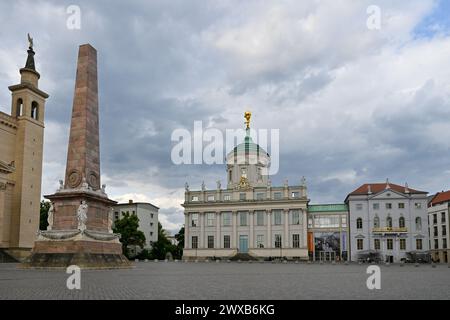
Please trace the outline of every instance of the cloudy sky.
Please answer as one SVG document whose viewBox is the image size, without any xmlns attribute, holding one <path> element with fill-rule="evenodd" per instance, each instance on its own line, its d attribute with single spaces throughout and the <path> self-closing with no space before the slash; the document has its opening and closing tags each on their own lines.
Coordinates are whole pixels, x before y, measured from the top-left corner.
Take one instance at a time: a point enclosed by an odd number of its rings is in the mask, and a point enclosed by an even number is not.
<svg viewBox="0 0 450 320">
<path fill-rule="evenodd" d="M 90 42 L 98 51 L 102 179 L 111 198 L 120 201 L 150 201 L 161 208 L 160 220 L 165 228 L 175 232 L 184 221 L 182 210 L 184 183 L 188 181 L 192 189 L 199 189 L 203 179 L 209 188 L 215 188 L 216 179 L 226 180 L 225 166 L 221 165 L 173 165 L 170 156 L 172 147 L 171 132 L 179 127 L 193 130 L 194 121 L 203 121 L 205 127 L 224 129 L 243 128 L 243 112 L 249 108 L 253 114 L 253 128 L 280 129 L 280 171 L 272 180 L 275 186 L 287 178 L 291 184 L 298 184 L 303 174 L 307 179 L 311 203 L 341 202 L 347 194 L 363 183 L 389 181 L 432 192 L 450 188 L 450 7 L 449 1 L 416 0 L 406 1 L 233 1 L 70 1 L 1 1 L 0 9 L 0 111 L 10 113 L 10 96 L 7 86 L 19 82 L 18 69 L 26 63 L 27 31 L 34 37 L 37 68 L 41 75 L 40 88 L 51 95 L 46 105 L 43 194 L 53 193 L 64 175 L 78 45 Z M 81 29 L 69 29 L 67 7 L 77 4 L 81 11 Z M 377 5 L 381 11 L 380 29 L 367 28 L 367 7 Z"/>
</svg>

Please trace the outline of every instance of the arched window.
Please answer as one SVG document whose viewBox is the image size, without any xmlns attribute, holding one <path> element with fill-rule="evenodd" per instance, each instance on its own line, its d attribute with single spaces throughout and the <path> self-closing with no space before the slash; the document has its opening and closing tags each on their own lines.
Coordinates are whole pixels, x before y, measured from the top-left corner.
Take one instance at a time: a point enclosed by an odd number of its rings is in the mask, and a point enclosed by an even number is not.
<svg viewBox="0 0 450 320">
<path fill-rule="evenodd" d="M 390 228 L 392 228 L 392 219 L 389 215 L 386 220 L 386 226 Z"/>
<path fill-rule="evenodd" d="M 380 220 L 378 216 L 375 216 L 374 221 L 374 228 L 379 228 L 380 226 Z"/>
<path fill-rule="evenodd" d="M 230 169 L 229 172 L 229 180 L 231 183 L 232 179 L 232 169 Z"/>
<path fill-rule="evenodd" d="M 357 230 L 358 229 L 362 229 L 363 227 L 363 223 L 362 218 L 357 218 L 356 223 Z"/>
<path fill-rule="evenodd" d="M 416 227 L 416 231 L 421 231 L 422 229 L 422 222 L 420 217 L 416 217 L 415 221 Z"/>
<path fill-rule="evenodd" d="M 38 118 L 39 106 L 37 102 L 35 101 L 33 101 L 31 107 L 31 117 L 36 120 L 40 120 Z"/>
<path fill-rule="evenodd" d="M 399 218 L 399 226 L 400 228 L 404 228 L 405 226 L 405 219 L 403 216 Z"/>
<path fill-rule="evenodd" d="M 18 117 L 22 115 L 23 115 L 23 101 L 20 97 L 17 101 L 16 106 L 16 117 Z"/>
</svg>

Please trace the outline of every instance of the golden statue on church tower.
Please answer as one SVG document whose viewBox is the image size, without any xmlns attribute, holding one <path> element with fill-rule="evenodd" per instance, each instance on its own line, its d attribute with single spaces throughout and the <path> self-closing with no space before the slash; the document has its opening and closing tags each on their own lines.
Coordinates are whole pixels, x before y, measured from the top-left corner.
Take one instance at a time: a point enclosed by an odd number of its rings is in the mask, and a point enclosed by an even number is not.
<svg viewBox="0 0 450 320">
<path fill-rule="evenodd" d="M 246 125 L 246 129 L 250 129 L 250 125 L 251 113 L 250 111 L 246 111 L 244 114 L 244 118 L 246 119 L 245 123 Z"/>
</svg>

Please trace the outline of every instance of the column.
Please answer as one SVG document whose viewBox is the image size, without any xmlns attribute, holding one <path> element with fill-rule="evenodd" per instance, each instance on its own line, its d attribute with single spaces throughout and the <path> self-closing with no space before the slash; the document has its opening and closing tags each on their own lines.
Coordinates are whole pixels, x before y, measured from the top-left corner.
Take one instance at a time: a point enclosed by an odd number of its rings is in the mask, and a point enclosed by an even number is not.
<svg viewBox="0 0 450 320">
<path fill-rule="evenodd" d="M 215 248 L 219 248 L 218 249 L 222 248 L 221 241 L 222 243 L 221 236 L 221 229 L 220 231 L 221 225 L 221 216 L 220 211 L 217 211 L 216 214 L 216 233 Z"/>
<path fill-rule="evenodd" d="M 185 240 L 184 248 L 190 248 L 189 241 L 189 213 L 185 212 L 185 229 L 184 242 Z"/>
<path fill-rule="evenodd" d="M 307 248 L 308 247 L 307 238 L 308 224 L 307 215 L 307 211 L 305 210 L 301 210 L 303 215 L 302 218 L 303 239 L 303 244 L 301 247 Z M 347 237 L 349 236 L 347 233 Z M 348 242 L 348 237 L 347 240 Z"/>
<path fill-rule="evenodd" d="M 199 241 L 199 246 L 197 246 L 201 249 L 205 248 L 204 244 L 205 232 L 205 213 L 203 212 L 199 212 L 200 226 L 200 233 L 198 241 Z"/>
<path fill-rule="evenodd" d="M 254 211 L 252 210 L 250 211 L 249 212 L 249 224 L 250 228 L 249 243 L 249 248 L 253 248 L 255 247 L 254 242 Z"/>
<path fill-rule="evenodd" d="M 271 216 L 271 210 L 267 210 L 267 244 L 267 248 L 272 248 L 271 233 L 271 223 L 272 225 Z"/>
<path fill-rule="evenodd" d="M 291 247 L 290 244 L 289 233 L 288 229 L 289 219 L 289 209 L 284 209 L 284 242 L 283 240 L 284 246 L 285 248 L 289 248 Z"/>
<path fill-rule="evenodd" d="M 231 243 L 231 247 L 235 249 L 237 248 L 237 211 L 232 211 L 232 230 Z"/>
</svg>

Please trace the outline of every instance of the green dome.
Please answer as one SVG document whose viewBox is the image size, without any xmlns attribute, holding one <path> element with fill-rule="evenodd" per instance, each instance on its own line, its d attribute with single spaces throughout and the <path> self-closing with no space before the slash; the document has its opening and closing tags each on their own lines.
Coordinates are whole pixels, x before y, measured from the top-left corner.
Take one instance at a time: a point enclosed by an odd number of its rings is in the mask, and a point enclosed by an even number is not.
<svg viewBox="0 0 450 320">
<path fill-rule="evenodd" d="M 234 154 L 235 157 L 239 154 L 255 154 L 258 156 L 265 156 L 270 157 L 270 155 L 262 148 L 257 144 L 253 142 L 252 137 L 248 134 L 247 134 L 244 140 L 244 142 L 237 145 L 229 155 Z"/>
</svg>

